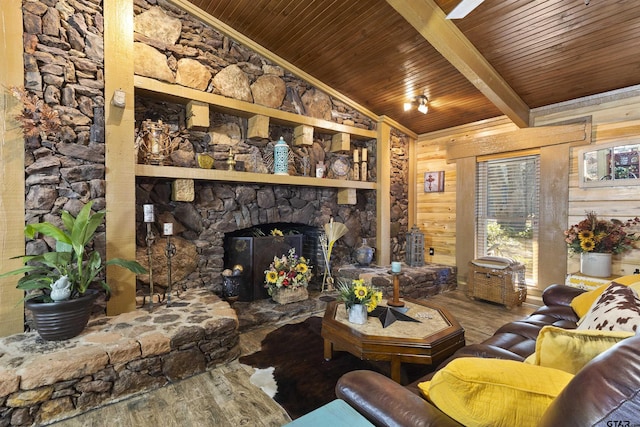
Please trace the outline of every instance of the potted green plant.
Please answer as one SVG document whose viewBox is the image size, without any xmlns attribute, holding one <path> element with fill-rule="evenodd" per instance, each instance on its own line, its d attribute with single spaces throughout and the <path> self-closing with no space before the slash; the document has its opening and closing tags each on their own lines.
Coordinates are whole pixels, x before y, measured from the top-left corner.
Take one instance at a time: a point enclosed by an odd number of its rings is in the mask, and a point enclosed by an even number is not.
<svg viewBox="0 0 640 427">
<path fill-rule="evenodd" d="M 93 240 L 96 230 L 101 224 L 105 215 L 105 210 L 91 213 L 92 200 L 82 208 L 76 218 L 67 211 L 62 211 L 61 218 L 64 230 L 48 222 L 25 225 L 25 235 L 29 238 L 34 238 L 38 234 L 55 239 L 55 250 L 38 255 L 20 256 L 25 266 L 2 274 L 0 276 L 23 275 L 18 281 L 17 288 L 26 291 L 25 306 L 32 311 L 37 331 L 44 340 L 63 340 L 78 335 L 85 327 L 89 319 L 92 306 L 99 294 L 99 290 L 90 288 L 91 283 L 99 283 L 108 294 L 110 290 L 108 284 L 98 276 L 107 265 L 117 265 L 138 274 L 146 273 L 146 269 L 137 262 L 116 258 L 103 262 L 99 252 L 94 250 L 87 250 L 87 245 Z"/>
</svg>

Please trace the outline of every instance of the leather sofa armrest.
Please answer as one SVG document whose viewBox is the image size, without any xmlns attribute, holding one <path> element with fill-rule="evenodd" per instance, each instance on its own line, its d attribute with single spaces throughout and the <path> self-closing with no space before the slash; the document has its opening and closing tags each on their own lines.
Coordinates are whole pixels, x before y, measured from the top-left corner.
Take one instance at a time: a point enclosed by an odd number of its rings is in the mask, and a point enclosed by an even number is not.
<svg viewBox="0 0 640 427">
<path fill-rule="evenodd" d="M 452 426 L 458 427 L 462 426 L 422 398 L 416 395 L 401 385 L 386 377 L 373 371 L 358 370 L 350 372 L 341 377 L 336 386 L 336 396 L 346 402 L 376 426 L 421 427 L 434 426 L 445 427 Z"/>
<path fill-rule="evenodd" d="M 545 305 L 550 306 L 570 306 L 572 299 L 586 291 L 581 289 L 575 288 L 569 286 L 557 284 L 553 284 L 545 289 L 542 295 L 542 298 Z"/>
</svg>

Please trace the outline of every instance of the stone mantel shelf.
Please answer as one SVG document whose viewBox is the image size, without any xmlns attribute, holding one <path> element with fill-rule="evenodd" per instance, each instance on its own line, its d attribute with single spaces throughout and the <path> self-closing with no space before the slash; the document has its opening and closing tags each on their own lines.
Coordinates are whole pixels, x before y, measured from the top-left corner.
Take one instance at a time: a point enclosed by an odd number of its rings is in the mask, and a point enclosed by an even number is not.
<svg viewBox="0 0 640 427">
<path fill-rule="evenodd" d="M 347 188 L 354 189 L 376 190 L 376 182 L 357 181 L 285 175 L 278 175 L 249 172 L 194 168 L 137 164 L 135 168 L 135 172 L 136 176 L 171 178 L 178 179 L 189 179 L 245 183 L 288 185 L 294 185 L 316 187 Z"/>
<path fill-rule="evenodd" d="M 321 119 L 304 116 L 260 105 L 190 88 L 175 84 L 166 83 L 151 78 L 135 75 L 134 80 L 134 85 L 136 89 L 136 94 L 175 103 L 186 104 L 193 100 L 205 103 L 224 113 L 242 117 L 249 117 L 259 115 L 268 117 L 274 123 L 286 126 L 295 126 L 304 125 L 311 126 L 321 133 L 333 134 L 340 133 L 346 133 L 357 139 L 377 139 L 377 131 L 359 128 L 354 126 L 349 126 Z"/>
</svg>

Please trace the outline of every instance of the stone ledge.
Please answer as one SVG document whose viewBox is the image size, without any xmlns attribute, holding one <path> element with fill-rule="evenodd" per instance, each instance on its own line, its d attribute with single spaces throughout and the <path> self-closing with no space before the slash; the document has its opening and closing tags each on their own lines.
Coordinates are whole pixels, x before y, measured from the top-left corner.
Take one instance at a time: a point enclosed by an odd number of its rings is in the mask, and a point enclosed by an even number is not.
<svg viewBox="0 0 640 427">
<path fill-rule="evenodd" d="M 157 306 L 151 314 L 146 308 L 117 316 L 96 319 L 78 336 L 69 340 L 54 342 L 42 340 L 36 332 L 18 334 L 0 339 L 0 425 L 41 425 L 65 418 L 96 407 L 203 372 L 219 364 L 229 362 L 239 356 L 239 324 L 237 314 L 228 304 L 206 289 L 191 289 L 175 299 L 171 307 Z"/>
<path fill-rule="evenodd" d="M 399 277 L 400 283 L 400 297 L 424 298 L 457 288 L 457 267 L 430 263 L 420 267 L 410 267 L 403 263 Z M 336 280 L 343 278 L 349 280 L 362 279 L 381 290 L 386 298 L 393 297 L 393 277 L 390 266 L 383 266 L 371 265 L 366 267 L 357 265 L 349 265 L 337 269 Z"/>
</svg>

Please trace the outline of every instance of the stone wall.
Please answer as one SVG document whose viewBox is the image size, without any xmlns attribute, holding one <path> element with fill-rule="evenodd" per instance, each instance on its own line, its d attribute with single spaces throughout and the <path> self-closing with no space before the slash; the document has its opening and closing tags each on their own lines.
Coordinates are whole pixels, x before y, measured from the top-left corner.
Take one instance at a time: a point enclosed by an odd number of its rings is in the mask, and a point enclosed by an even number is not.
<svg viewBox="0 0 640 427">
<path fill-rule="evenodd" d="M 391 228 L 390 226 L 392 260 L 401 261 L 405 261 L 406 247 L 406 240 L 405 236 L 412 224 L 408 224 L 408 212 L 409 206 L 408 202 L 409 186 L 409 158 L 408 154 L 409 140 L 407 136 L 392 128 L 391 137 L 391 167 L 390 202 L 391 210 L 390 214 Z"/>
<path fill-rule="evenodd" d="M 25 142 L 26 172 L 26 222 L 48 221 L 61 226 L 60 214 L 63 209 L 75 214 L 91 199 L 97 209 L 105 208 L 104 62 L 102 0 L 36 0 L 24 2 L 25 87 L 59 112 L 61 131 L 27 138 Z M 230 97 L 246 100 L 286 111 L 368 129 L 375 129 L 376 122 L 314 87 L 214 29 L 205 25 L 164 1 L 161 8 L 154 1 L 134 0 L 136 57 L 147 59 L 136 61 L 136 73 Z M 351 253 L 363 237 L 375 237 L 375 192 L 359 190 L 357 205 L 337 205 L 337 191 L 323 188 L 196 183 L 196 201 L 192 203 L 171 201 L 169 181 L 141 179 L 137 181 L 137 220 L 142 225 L 142 203 L 157 203 L 163 221 L 177 224 L 176 244 L 183 248 L 182 261 L 175 259 L 176 281 L 189 286 L 211 286 L 215 292 L 220 284 L 222 234 L 230 230 L 289 219 L 320 227 L 331 218 L 346 223 L 351 232 L 337 243 L 334 253 L 336 263 L 352 263 Z M 246 169 L 266 172 L 267 156 L 279 135 L 291 140 L 292 130 L 271 125 L 269 139 L 246 139 L 247 120 L 212 112 L 210 130 L 187 131 L 185 106 L 158 103 L 138 97 L 136 101 L 136 120 L 138 128 L 142 120 L 164 118 L 171 126 L 171 132 L 180 147 L 170 160 L 177 166 L 194 167 L 198 153 L 206 153 L 223 162 L 231 148 L 237 161 L 243 161 Z M 392 178 L 393 259 L 400 259 L 407 225 L 402 215 L 406 212 L 406 137 L 393 133 Z M 329 152 L 329 135 L 315 135 L 312 146 L 293 149 L 292 173 L 303 174 L 300 159 L 308 156 L 310 165 L 321 159 L 330 164 L 333 154 Z M 356 140 L 352 146 L 369 149 L 369 181 L 376 181 L 375 141 Z M 36 239 L 26 242 L 26 254 L 39 254 L 51 249 L 48 241 Z M 103 225 L 96 234 L 95 248 L 105 255 L 105 234 Z M 138 248 L 145 248 L 144 231 L 138 231 Z M 141 253 L 137 260 L 145 262 L 147 254 Z"/>
<path fill-rule="evenodd" d="M 136 0 L 134 4 L 135 20 L 134 24 L 135 74 L 237 99 L 307 116 L 323 119 L 367 129 L 376 129 L 374 121 L 295 76 L 286 70 L 232 39 L 192 17 L 180 9 L 163 2 L 161 6 L 156 6 L 154 1 Z"/>
<path fill-rule="evenodd" d="M 105 208 L 104 155 L 104 67 L 102 2 L 98 0 L 85 0 L 72 2 L 50 1 L 24 1 L 23 11 L 24 33 L 25 88 L 42 99 L 57 111 L 61 122 L 60 132 L 44 134 L 26 139 L 25 144 L 26 186 L 25 190 L 26 222 L 48 221 L 61 225 L 59 214 L 64 209 L 75 215 L 87 201 L 94 200 L 96 209 Z M 35 240 L 27 243 L 26 254 L 37 254 L 48 250 L 45 240 Z M 104 253 L 104 231 L 98 231 L 97 244 Z"/>
<path fill-rule="evenodd" d="M 177 286 L 206 286 L 219 293 L 222 281 L 224 233 L 273 222 L 292 222 L 321 227 L 331 219 L 344 223 L 350 232 L 337 242 L 332 257 L 333 266 L 354 263 L 353 251 L 364 237 L 371 238 L 376 236 L 376 195 L 374 191 L 359 191 L 356 205 L 337 205 L 337 190 L 324 188 L 212 183 L 201 181 L 195 183 L 195 201 L 191 203 L 171 201 L 170 181 L 142 179 L 138 178 L 137 204 L 154 203 L 159 213 L 154 232 L 160 234 L 162 222 L 174 222 L 174 234 L 178 235 L 181 248 L 197 252 L 197 262 L 174 276 Z M 375 123 L 217 31 L 206 26 L 179 10 L 136 2 L 136 73 L 141 75 L 287 111 L 368 129 L 375 129 Z M 268 165 L 274 142 L 281 136 L 289 143 L 293 140 L 293 128 L 270 126 L 268 138 L 248 138 L 248 120 L 211 111 L 209 129 L 195 131 L 186 127 L 187 113 L 184 106 L 138 97 L 136 101 L 136 124 L 148 119 L 170 124 L 170 138 L 179 147 L 166 162 L 182 167 L 197 167 L 197 156 L 204 154 L 213 157 L 217 167 L 224 168 L 230 153 L 249 172 L 271 173 Z M 393 137 L 393 167 L 400 166 L 400 171 L 392 171 L 395 194 L 392 201 L 396 213 L 392 246 L 395 258 L 401 257 L 407 218 L 398 217 L 407 212 L 407 199 L 406 138 L 398 134 Z M 306 157 L 311 168 L 320 160 L 329 166 L 337 155 L 330 152 L 331 136 L 315 133 L 312 146 L 291 147 L 290 175 L 305 175 L 302 159 Z M 352 140 L 352 148 L 368 148 L 368 181 L 376 181 L 375 141 Z M 144 258 L 146 230 L 138 209 L 138 259 Z M 158 264 L 162 264 L 162 241 L 153 252 L 158 255 Z M 156 28 L 171 28 L 175 31 L 158 33 Z M 143 295 L 148 289 L 144 285 L 137 290 Z M 160 273 L 159 286 L 166 286 Z"/>
</svg>

